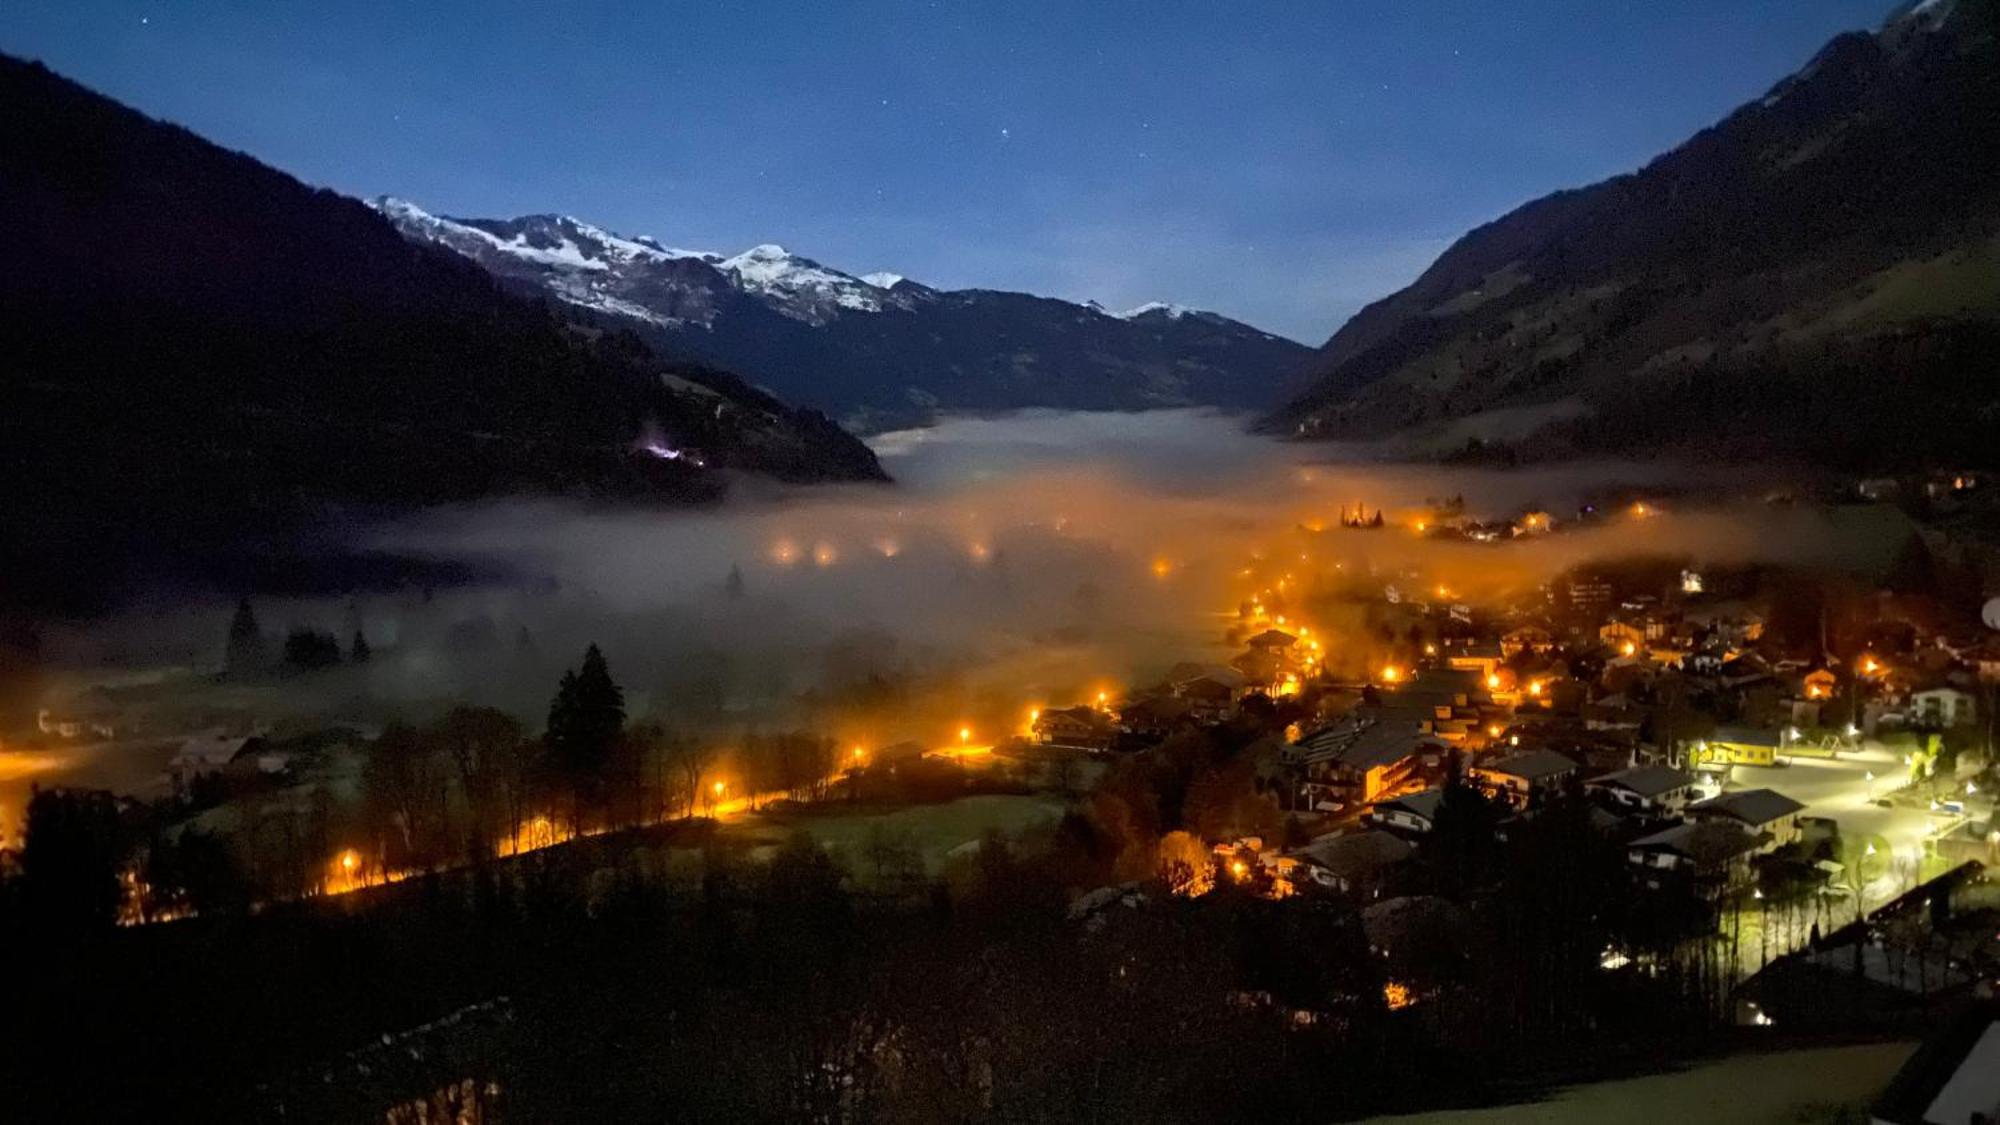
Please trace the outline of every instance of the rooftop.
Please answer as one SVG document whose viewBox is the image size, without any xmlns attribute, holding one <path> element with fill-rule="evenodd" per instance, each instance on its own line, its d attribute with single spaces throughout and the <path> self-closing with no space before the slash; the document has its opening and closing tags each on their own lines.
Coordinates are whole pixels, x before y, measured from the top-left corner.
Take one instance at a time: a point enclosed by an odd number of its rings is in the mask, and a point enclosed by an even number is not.
<svg viewBox="0 0 2000 1125">
<path fill-rule="evenodd" d="M 1443 795 L 1443 789 L 1428 789 L 1376 802 L 1372 807 L 1376 809 L 1396 808 L 1413 814 L 1427 820 L 1434 819 Z"/>
<path fill-rule="evenodd" d="M 1640 766 L 1618 771 L 1594 779 L 1588 784 L 1618 788 L 1646 797 L 1656 797 L 1690 785 L 1694 782 L 1690 774 L 1673 767 L 1655 764 Z"/>
<path fill-rule="evenodd" d="M 1484 773 L 1518 777 L 1533 782 L 1573 772 L 1577 767 L 1573 759 L 1551 750 L 1533 749 L 1507 755 L 1496 760 L 1475 765 L 1476 770 Z"/>
<path fill-rule="evenodd" d="M 1635 849 L 1670 851 L 1686 856 L 1701 866 L 1712 866 L 1754 849 L 1760 841 L 1760 835 L 1727 821 L 1695 821 L 1680 823 L 1666 829 L 1631 841 L 1628 846 Z"/>
<path fill-rule="evenodd" d="M 1362 877 L 1407 859 L 1415 850 L 1413 846 L 1391 833 L 1375 830 L 1320 837 L 1294 853 L 1301 859 L 1314 863 L 1338 876 L 1349 878 Z"/>
<path fill-rule="evenodd" d="M 1803 810 L 1805 805 L 1767 787 L 1724 794 L 1693 804 L 1688 811 L 1695 815 L 1710 814 L 1728 817 L 1751 827 L 1759 827 Z"/>
</svg>

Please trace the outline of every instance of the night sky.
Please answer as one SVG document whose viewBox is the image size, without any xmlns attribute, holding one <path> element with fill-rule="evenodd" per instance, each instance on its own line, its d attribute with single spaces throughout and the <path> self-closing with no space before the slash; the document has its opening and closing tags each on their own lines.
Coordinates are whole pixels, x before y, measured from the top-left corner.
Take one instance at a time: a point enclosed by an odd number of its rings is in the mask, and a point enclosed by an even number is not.
<svg viewBox="0 0 2000 1125">
<path fill-rule="evenodd" d="M 1779 80 L 1839 30 L 1877 25 L 1889 0 L 1702 0 L 1698 2 L 1238 2 L 636 3 L 378 2 L 94 3 L 89 0 L 10 0 L 0 6 L 0 50 L 35 58 L 103 92 L 300 176 L 354 195 L 401 194 L 438 213 L 486 217 L 555 210 L 673 245 L 730 252 L 771 241 L 855 274 L 887 269 L 936 286 L 1014 288 L 1123 307 L 1158 298 L 1215 309 L 1316 344 L 1361 305 L 1408 281 L 1461 231 L 1540 194 L 1631 169 Z"/>
</svg>

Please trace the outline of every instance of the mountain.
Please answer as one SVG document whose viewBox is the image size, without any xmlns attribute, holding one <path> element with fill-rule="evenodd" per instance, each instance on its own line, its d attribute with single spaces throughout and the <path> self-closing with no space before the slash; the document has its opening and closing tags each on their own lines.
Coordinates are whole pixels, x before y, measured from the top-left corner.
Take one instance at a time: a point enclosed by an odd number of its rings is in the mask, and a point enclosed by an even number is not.
<svg viewBox="0 0 2000 1125">
<path fill-rule="evenodd" d="M 935 289 L 890 272 L 854 276 L 768 243 L 732 256 L 669 247 L 647 237 L 626 238 L 568 216 L 536 215 L 506 220 L 441 218 L 405 201 L 384 196 L 374 205 L 411 239 L 455 249 L 520 290 L 547 294 L 636 330 L 666 354 L 687 355 L 742 372 L 786 399 L 822 408 L 856 425 L 875 427 L 923 421 L 937 411 L 1044 407 L 1124 410 L 1193 405 L 1264 410 L 1284 395 L 1288 373 L 1312 353 L 1303 346 L 1217 314 L 1161 304 L 1145 305 L 1126 313 L 1008 291 Z"/>
<path fill-rule="evenodd" d="M 1311 389 L 1267 420 L 1271 430 L 1307 437 L 1356 437 L 1487 413 L 1492 421 L 1565 419 L 1507 447 L 1509 457 L 1648 448 L 1788 456 L 1858 465 L 1928 457 L 1993 461 L 2000 394 L 1992 358 L 2000 307 L 2000 73 L 1994 0 L 1928 0 L 1899 9 L 1876 33 L 1844 33 L 1764 95 L 1634 173 L 1534 201 L 1458 239 L 1416 282 L 1357 313 L 1318 351 Z"/>
<path fill-rule="evenodd" d="M 40 564 L 58 586 L 131 551 L 295 527 L 331 506 L 405 506 L 517 492 L 559 492 L 690 501 L 717 496 L 729 468 L 803 481 L 883 479 L 868 449 L 816 412 L 795 410 L 733 377 L 693 363 L 664 363 L 638 340 L 509 293 L 457 255 L 411 243 L 366 204 L 319 189 L 111 101 L 34 64 L 0 55 L 0 210 L 10 227 L 0 250 L 0 456 L 7 482 L 0 499 L 10 586 L 17 591 L 23 567 Z"/>
</svg>

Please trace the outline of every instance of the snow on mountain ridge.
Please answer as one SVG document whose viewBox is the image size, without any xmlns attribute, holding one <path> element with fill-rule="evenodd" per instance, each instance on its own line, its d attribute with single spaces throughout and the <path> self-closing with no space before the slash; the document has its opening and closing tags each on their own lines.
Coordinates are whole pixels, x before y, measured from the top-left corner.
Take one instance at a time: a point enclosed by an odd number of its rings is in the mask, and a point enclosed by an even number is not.
<svg viewBox="0 0 2000 1125">
<path fill-rule="evenodd" d="M 498 253 L 555 273 L 549 288 L 572 303 L 660 323 L 686 319 L 645 311 L 645 306 L 614 290 L 622 268 L 658 263 L 699 262 L 715 269 L 730 287 L 759 298 L 785 316 L 821 326 L 843 312 L 878 313 L 890 308 L 908 310 L 926 297 L 922 291 L 891 292 L 908 277 L 884 270 L 857 277 L 793 253 L 779 243 L 762 243 L 733 256 L 666 246 L 650 236 L 627 237 L 568 215 L 538 214 L 507 220 L 461 220 L 431 214 L 409 200 L 380 195 L 370 205 L 396 225 L 475 257 L 482 253 Z M 1183 305 L 1154 301 L 1117 313 L 1092 300 L 1077 307 L 1127 321 L 1160 311 L 1175 321 L 1191 315 L 1215 317 Z M 494 230 L 513 232 L 505 238 Z"/>
<path fill-rule="evenodd" d="M 1145 303 L 1123 311 L 1109 314 L 1121 319 L 1129 320 L 1155 312 L 1163 312 L 1172 319 L 1179 319 L 1198 311 L 1185 306 L 1167 302 L 1154 301 Z"/>
</svg>

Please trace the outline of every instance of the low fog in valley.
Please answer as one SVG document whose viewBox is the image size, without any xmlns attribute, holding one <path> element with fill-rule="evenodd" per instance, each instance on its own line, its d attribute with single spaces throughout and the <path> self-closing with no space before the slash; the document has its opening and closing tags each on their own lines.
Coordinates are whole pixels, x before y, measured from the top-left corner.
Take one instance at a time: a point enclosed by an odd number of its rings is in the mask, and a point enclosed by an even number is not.
<svg viewBox="0 0 2000 1125">
<path fill-rule="evenodd" d="M 464 564 L 495 579 L 465 586 L 250 600 L 273 648 L 297 626 L 331 631 L 345 647 L 358 629 L 374 652 L 371 662 L 249 685 L 217 680 L 233 596 L 160 593 L 116 618 L 48 632 L 51 699 L 106 698 L 147 712 L 144 729 L 165 737 L 225 721 L 284 727 L 428 718 L 460 700 L 495 705 L 539 725 L 557 678 L 595 641 L 626 689 L 631 712 L 714 738 L 807 724 L 854 743 L 947 742 L 966 724 L 984 738 L 1017 732 L 1029 707 L 1069 705 L 1153 682 L 1177 661 L 1227 661 L 1238 607 L 1285 573 L 1293 605 L 1313 604 L 1331 670 L 1359 673 L 1378 657 L 1363 617 L 1390 585 L 1417 599 L 1438 588 L 1477 601 L 1523 593 L 1582 560 L 1629 555 L 1681 555 L 1706 565 L 1753 561 L 1880 567 L 1902 537 L 1897 518 L 1874 510 L 1767 504 L 1763 482 L 1681 466 L 1597 463 L 1503 472 L 1369 460 L 1360 449 L 1280 443 L 1242 432 L 1239 419 L 1206 411 L 1141 414 L 1034 414 L 953 420 L 934 428 L 881 435 L 875 446 L 898 483 L 792 489 L 744 479 L 727 504 L 690 513 L 523 500 L 428 512 L 369 530 L 354 546 Z M 1650 496 L 1649 519 L 1615 518 L 1550 536 L 1485 544 L 1419 535 L 1429 501 L 1460 496 L 1472 517 L 1502 519 L 1540 508 L 1565 517 L 1586 502 Z M 29 774 L 143 788 L 155 783 L 156 757 L 76 753 Z M 1341 512 L 1384 512 L 1382 530 L 1340 528 Z M 1855 520 L 1881 522 L 1880 534 L 1851 536 Z"/>
</svg>

